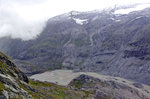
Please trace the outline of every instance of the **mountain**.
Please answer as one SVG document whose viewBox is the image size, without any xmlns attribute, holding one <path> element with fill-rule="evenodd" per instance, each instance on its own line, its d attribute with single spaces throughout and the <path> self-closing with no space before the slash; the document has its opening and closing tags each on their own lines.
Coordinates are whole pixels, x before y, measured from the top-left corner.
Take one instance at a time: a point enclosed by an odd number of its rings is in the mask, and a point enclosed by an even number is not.
<svg viewBox="0 0 150 99">
<path fill-rule="evenodd" d="M 147 9 L 132 12 L 128 14 L 115 14 L 113 10 L 94 11 L 88 12 L 78 12 L 74 11 L 61 15 L 51 18 L 47 22 L 47 24 L 43 31 L 36 39 L 28 41 L 23 41 L 19 39 L 12 39 L 9 37 L 5 37 L 0 39 L 0 50 L 7 54 L 14 59 L 13 61 L 18 65 L 21 70 L 27 74 L 33 74 L 49 70 L 60 69 L 70 69 L 76 71 L 90 71 L 108 75 L 117 76 L 129 79 L 146 84 L 150 85 L 150 38 L 150 8 L 145 8 Z"/>
<path fill-rule="evenodd" d="M 127 99 L 131 98 L 129 95 L 131 95 L 132 99 L 150 99 L 148 93 L 150 90 L 148 90 L 149 86 L 137 84 L 135 84 L 136 87 L 131 86 L 115 82 L 116 81 L 105 81 L 85 75 L 81 75 L 70 82 L 70 84 L 66 86 L 62 86 L 51 83 L 46 82 L 42 82 L 29 79 L 27 77 L 23 72 L 21 72 L 11 60 L 11 59 L 2 53 L 0 51 L 0 99 L 84 99 L 103 99 L 122 98 Z M 107 88 L 112 88 L 108 92 Z M 124 93 L 125 92 L 124 96 L 120 93 Z M 94 85 L 96 87 L 93 87 L 93 83 Z M 96 89 L 96 94 L 95 92 Z"/>
</svg>

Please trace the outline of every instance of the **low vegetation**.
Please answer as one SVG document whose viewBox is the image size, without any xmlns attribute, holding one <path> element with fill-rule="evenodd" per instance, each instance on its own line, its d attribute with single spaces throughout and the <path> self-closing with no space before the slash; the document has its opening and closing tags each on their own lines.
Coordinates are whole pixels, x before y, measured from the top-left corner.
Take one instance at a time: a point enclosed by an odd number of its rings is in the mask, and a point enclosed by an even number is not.
<svg viewBox="0 0 150 99">
<path fill-rule="evenodd" d="M 42 82 L 38 81 L 30 80 L 29 85 L 35 89 L 36 89 L 38 93 L 40 93 L 40 96 L 44 98 L 51 97 L 53 99 L 82 99 L 88 97 L 87 93 L 88 94 L 90 94 L 86 91 L 87 92 L 83 91 L 77 91 L 68 87 L 58 85 L 51 83 L 46 82 Z M 37 95 L 39 94 L 32 93 L 31 94 L 36 98 L 40 97 Z"/>
</svg>

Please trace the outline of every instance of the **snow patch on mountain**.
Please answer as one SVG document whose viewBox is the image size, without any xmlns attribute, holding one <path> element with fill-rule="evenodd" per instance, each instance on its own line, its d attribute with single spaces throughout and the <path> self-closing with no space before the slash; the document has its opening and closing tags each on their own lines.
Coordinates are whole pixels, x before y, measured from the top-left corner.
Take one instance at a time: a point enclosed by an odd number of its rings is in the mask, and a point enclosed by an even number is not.
<svg viewBox="0 0 150 99">
<path fill-rule="evenodd" d="M 88 23 L 88 19 L 84 19 L 74 18 L 73 19 L 76 23 L 77 24 L 81 25 L 86 24 Z"/>
<path fill-rule="evenodd" d="M 150 4 L 141 4 L 143 5 L 139 5 L 132 8 L 120 9 L 115 11 L 114 13 L 117 14 L 129 14 L 130 12 L 143 10 L 144 9 L 150 7 Z"/>
</svg>

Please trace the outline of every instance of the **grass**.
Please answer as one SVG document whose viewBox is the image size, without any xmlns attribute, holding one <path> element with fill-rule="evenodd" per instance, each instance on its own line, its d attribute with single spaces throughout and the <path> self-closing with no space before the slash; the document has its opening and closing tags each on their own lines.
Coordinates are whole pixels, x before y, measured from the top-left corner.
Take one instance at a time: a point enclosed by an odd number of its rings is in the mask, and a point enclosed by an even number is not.
<svg viewBox="0 0 150 99">
<path fill-rule="evenodd" d="M 5 63 L 0 62 L 0 67 L 3 68 L 7 66 L 4 64 Z"/>
<path fill-rule="evenodd" d="M 75 87 L 79 89 L 82 87 L 82 83 L 81 80 L 77 80 L 79 81 L 75 81 Z"/>
<path fill-rule="evenodd" d="M 0 55 L 1 55 L 9 59 L 10 59 L 8 56 L 1 52 L 0 51 Z"/>
<path fill-rule="evenodd" d="M 4 85 L 2 85 L 4 84 L 0 82 L 0 96 L 2 93 L 2 91 L 6 89 Z"/>
<path fill-rule="evenodd" d="M 51 83 L 46 82 L 42 82 L 38 81 L 30 80 L 30 83 L 29 84 L 38 91 L 41 95 L 43 98 L 42 94 L 43 95 L 47 97 L 52 97 L 52 99 L 82 99 L 84 98 L 82 97 L 87 97 L 85 98 L 83 99 L 85 99 L 89 96 L 90 93 L 87 91 L 86 92 L 82 91 L 76 91 L 72 89 L 71 89 L 68 87 L 58 85 Z M 35 98 L 35 95 L 34 96 Z"/>
<path fill-rule="evenodd" d="M 84 91 L 86 95 L 85 97 L 89 97 L 89 95 L 93 92 L 88 91 Z"/>
</svg>

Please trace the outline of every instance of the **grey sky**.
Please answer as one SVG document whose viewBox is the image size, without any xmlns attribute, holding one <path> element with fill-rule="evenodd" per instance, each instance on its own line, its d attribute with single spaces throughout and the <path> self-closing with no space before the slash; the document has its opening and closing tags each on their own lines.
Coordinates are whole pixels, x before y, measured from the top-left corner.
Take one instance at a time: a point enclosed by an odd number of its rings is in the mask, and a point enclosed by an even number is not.
<svg viewBox="0 0 150 99">
<path fill-rule="evenodd" d="M 88 11 L 98 9 L 102 9 L 106 7 L 110 7 L 116 5 L 127 5 L 137 3 L 146 3 L 150 2 L 150 0 L 0 0 L 0 37 L 6 36 L 10 36 L 13 38 L 21 38 L 24 40 L 26 40 L 34 38 L 41 32 L 45 24 L 44 24 L 47 19 L 54 16 L 74 10 L 79 11 Z"/>
</svg>

